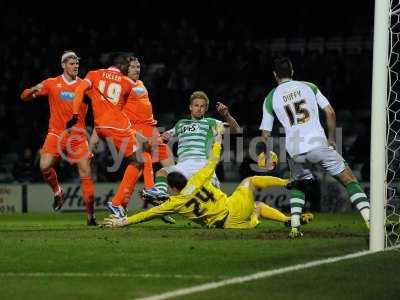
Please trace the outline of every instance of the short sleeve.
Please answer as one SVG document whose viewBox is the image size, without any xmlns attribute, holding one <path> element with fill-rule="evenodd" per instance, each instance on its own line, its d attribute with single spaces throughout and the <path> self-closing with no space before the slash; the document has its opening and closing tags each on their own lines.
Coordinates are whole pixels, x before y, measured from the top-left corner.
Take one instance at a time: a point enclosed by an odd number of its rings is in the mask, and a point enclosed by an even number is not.
<svg viewBox="0 0 400 300">
<path fill-rule="evenodd" d="M 274 90 L 272 90 L 265 99 L 263 105 L 263 115 L 261 124 L 259 128 L 261 130 L 272 131 L 274 119 L 273 110 L 273 94 Z"/>
<path fill-rule="evenodd" d="M 323 109 L 329 105 L 330 105 L 330 104 L 327 98 L 318 90 L 316 94 L 316 99 L 318 104 L 321 109 Z"/>
</svg>

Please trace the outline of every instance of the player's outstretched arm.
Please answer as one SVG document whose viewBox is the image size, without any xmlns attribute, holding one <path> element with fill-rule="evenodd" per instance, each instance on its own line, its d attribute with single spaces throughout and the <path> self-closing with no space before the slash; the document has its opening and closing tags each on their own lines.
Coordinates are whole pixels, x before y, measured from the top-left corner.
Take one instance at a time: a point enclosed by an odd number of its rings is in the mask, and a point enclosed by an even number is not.
<svg viewBox="0 0 400 300">
<path fill-rule="evenodd" d="M 222 137 L 225 129 L 222 123 L 218 123 L 212 130 L 213 130 L 214 136 L 214 142 L 208 161 L 208 163 L 205 168 L 209 168 L 211 172 L 210 176 L 213 176 L 212 175 L 215 170 L 216 166 L 218 163 L 220 159 L 221 151 L 222 145 L 221 147 L 222 141 Z"/>
<path fill-rule="evenodd" d="M 216 108 L 218 112 L 224 119 L 228 124 L 230 128 L 234 133 L 238 133 L 240 131 L 240 127 L 239 125 L 233 116 L 230 114 L 228 106 L 225 105 L 221 102 L 217 102 L 216 107 Z"/>
<path fill-rule="evenodd" d="M 43 83 L 40 83 L 30 88 L 25 89 L 21 94 L 20 97 L 22 101 L 30 101 L 37 97 L 42 89 L 43 87 Z"/>
<path fill-rule="evenodd" d="M 120 218 L 115 215 L 111 215 L 108 217 L 104 218 L 102 225 L 104 227 L 110 228 L 114 228 L 123 227 L 129 225 L 129 223 L 127 217 Z"/>
<path fill-rule="evenodd" d="M 323 109 L 324 111 L 327 123 L 328 133 L 328 142 L 332 147 L 336 148 L 336 117 L 335 112 L 332 106 L 330 104 Z"/>
</svg>

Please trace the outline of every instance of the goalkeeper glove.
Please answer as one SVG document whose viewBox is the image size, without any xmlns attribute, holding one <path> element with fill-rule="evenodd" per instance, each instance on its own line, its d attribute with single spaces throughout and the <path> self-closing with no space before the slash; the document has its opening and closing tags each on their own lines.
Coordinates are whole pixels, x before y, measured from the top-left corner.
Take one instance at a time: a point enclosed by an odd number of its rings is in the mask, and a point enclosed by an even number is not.
<svg viewBox="0 0 400 300">
<path fill-rule="evenodd" d="M 104 227 L 110 228 L 114 228 L 121 227 L 129 225 L 129 222 L 127 217 L 119 218 L 115 215 L 110 215 L 109 217 L 104 219 L 103 226 Z"/>
<path fill-rule="evenodd" d="M 222 136 L 225 130 L 223 123 L 218 123 L 217 125 L 212 128 L 212 129 L 214 136 L 214 142 L 219 143 L 223 142 L 222 141 Z"/>
<path fill-rule="evenodd" d="M 72 128 L 78 121 L 78 114 L 73 114 L 72 118 L 66 123 L 66 128 L 67 130 Z"/>
</svg>

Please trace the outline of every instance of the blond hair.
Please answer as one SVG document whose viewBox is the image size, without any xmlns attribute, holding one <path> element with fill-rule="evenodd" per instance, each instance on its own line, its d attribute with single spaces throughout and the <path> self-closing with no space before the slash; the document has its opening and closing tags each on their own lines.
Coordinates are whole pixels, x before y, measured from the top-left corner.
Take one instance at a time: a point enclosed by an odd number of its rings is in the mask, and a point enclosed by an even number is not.
<svg viewBox="0 0 400 300">
<path fill-rule="evenodd" d="M 191 105 L 194 99 L 202 99 L 206 101 L 206 103 L 208 108 L 209 103 L 209 99 L 206 93 L 202 91 L 196 91 L 192 93 L 189 99 Z"/>
<path fill-rule="evenodd" d="M 79 58 L 75 52 L 71 50 L 67 50 L 63 52 L 61 59 L 61 63 L 63 63 L 67 62 L 68 59 L 75 59 L 79 60 Z"/>
</svg>

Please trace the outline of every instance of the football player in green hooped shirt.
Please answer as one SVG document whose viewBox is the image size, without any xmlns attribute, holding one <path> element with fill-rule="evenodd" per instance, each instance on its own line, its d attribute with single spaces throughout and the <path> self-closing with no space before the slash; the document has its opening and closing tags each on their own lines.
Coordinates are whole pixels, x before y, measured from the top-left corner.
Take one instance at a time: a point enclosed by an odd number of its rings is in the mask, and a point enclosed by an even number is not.
<svg viewBox="0 0 400 300">
<path fill-rule="evenodd" d="M 189 98 L 190 103 L 189 108 L 191 115 L 191 119 L 182 119 L 178 121 L 172 129 L 167 131 L 162 134 L 163 140 L 169 140 L 172 136 L 176 136 L 178 140 L 178 160 L 177 164 L 160 169 L 156 174 L 155 186 L 150 189 L 145 189 L 141 192 L 144 198 L 151 201 L 157 199 L 167 198 L 169 196 L 167 192 L 168 187 L 166 178 L 169 173 L 174 172 L 181 172 L 188 180 L 199 170 L 207 164 L 207 160 L 213 140 L 213 135 L 212 128 L 224 123 L 216 119 L 204 116 L 209 106 L 209 99 L 206 93 L 202 91 L 195 91 Z M 220 102 L 217 102 L 216 109 L 223 118 L 233 132 L 238 132 L 240 129 L 239 125 L 229 112 L 228 107 Z M 218 180 L 214 172 L 213 177 L 213 184 L 219 186 Z"/>
</svg>

